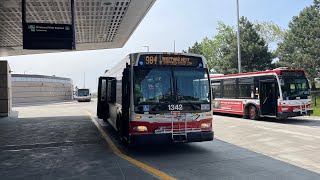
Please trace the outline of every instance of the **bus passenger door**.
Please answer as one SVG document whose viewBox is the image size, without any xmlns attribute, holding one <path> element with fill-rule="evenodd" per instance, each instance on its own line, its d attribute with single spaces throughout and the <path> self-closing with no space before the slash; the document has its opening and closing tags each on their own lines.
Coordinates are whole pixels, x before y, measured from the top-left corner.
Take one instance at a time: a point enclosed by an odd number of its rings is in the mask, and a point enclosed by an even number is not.
<svg viewBox="0 0 320 180">
<path fill-rule="evenodd" d="M 124 69 L 122 79 L 122 114 L 120 131 L 121 137 L 127 138 L 128 141 L 129 129 L 129 120 L 130 96 L 130 77 L 129 73 L 130 68 L 128 67 Z"/>
<path fill-rule="evenodd" d="M 105 120 L 107 120 L 109 117 L 109 106 L 107 100 L 107 95 L 108 83 L 107 83 L 109 79 L 112 79 L 109 77 L 100 77 L 99 79 L 98 90 L 98 94 L 97 101 L 98 99 L 97 106 L 97 114 L 98 118 Z"/>
<path fill-rule="evenodd" d="M 261 115 L 268 115 L 275 116 L 277 112 L 277 86 L 276 82 L 272 81 L 260 81 L 260 103 L 260 109 Z"/>
</svg>

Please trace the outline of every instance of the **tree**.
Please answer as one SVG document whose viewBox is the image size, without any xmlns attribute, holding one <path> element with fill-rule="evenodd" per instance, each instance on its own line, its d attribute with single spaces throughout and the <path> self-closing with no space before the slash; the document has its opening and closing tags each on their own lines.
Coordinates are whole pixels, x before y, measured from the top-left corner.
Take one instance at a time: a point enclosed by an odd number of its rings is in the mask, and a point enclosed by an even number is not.
<svg viewBox="0 0 320 180">
<path fill-rule="evenodd" d="M 236 32 L 234 26 L 227 25 L 220 21 L 217 28 L 218 32 L 212 39 L 204 38 L 200 44 L 196 42 L 187 52 L 192 53 L 196 52 L 203 55 L 207 59 L 210 70 L 215 72 L 224 74 L 237 73 L 238 69 L 237 45 Z M 254 25 L 245 18 L 243 16 L 240 21 L 241 35 L 242 72 L 255 71 L 270 69 L 272 66 L 271 64 L 273 55 L 268 50 L 268 46 L 265 41 L 257 32 Z"/>
<path fill-rule="evenodd" d="M 268 44 L 275 43 L 277 44 L 282 42 L 284 40 L 284 36 L 286 31 L 282 28 L 273 22 L 264 21 L 260 22 L 257 21 L 255 24 L 255 28 L 260 36 L 261 37 L 265 40 Z"/>
<path fill-rule="evenodd" d="M 273 58 L 272 53 L 268 51 L 268 46 L 265 41 L 257 32 L 253 24 L 244 17 L 241 17 L 240 22 L 240 36 L 241 42 L 240 40 L 241 48 L 241 66 L 242 72 L 257 71 L 266 70 L 272 68 L 272 64 L 271 63 Z M 223 74 L 236 73 L 238 72 L 237 44 L 236 32 L 234 31 L 223 35 L 223 39 L 224 43 L 223 42 L 220 48 L 221 59 L 219 64 L 220 68 L 218 72 Z"/>
<path fill-rule="evenodd" d="M 202 54 L 201 49 L 201 44 L 200 44 L 197 42 L 195 42 L 193 46 L 188 48 L 188 50 L 187 51 L 183 50 L 184 53 L 189 53 L 198 54 Z"/>
<path fill-rule="evenodd" d="M 278 48 L 277 53 L 279 60 L 280 65 L 295 68 L 303 68 L 307 72 L 307 76 L 311 84 L 312 89 L 315 90 L 315 78 L 319 77 L 320 65 L 320 0 L 315 0 L 312 5 L 303 9 L 298 16 L 293 17 L 292 21 L 289 24 L 289 30 L 285 34 L 283 43 L 280 43 Z"/>
</svg>

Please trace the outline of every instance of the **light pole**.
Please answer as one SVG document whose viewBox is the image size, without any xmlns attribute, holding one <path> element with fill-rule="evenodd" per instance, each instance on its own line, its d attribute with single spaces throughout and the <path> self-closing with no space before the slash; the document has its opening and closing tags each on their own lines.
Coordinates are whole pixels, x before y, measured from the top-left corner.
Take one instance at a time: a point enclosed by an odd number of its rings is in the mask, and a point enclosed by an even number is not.
<svg viewBox="0 0 320 180">
<path fill-rule="evenodd" d="M 85 71 L 84 73 L 84 89 L 85 87 Z"/>
<path fill-rule="evenodd" d="M 142 46 L 147 48 L 147 52 L 149 52 L 149 46 Z"/>
<path fill-rule="evenodd" d="M 238 54 L 238 70 L 240 74 L 241 72 L 241 54 L 240 39 L 240 33 L 239 18 L 239 0 L 237 0 L 237 38 Z"/>
</svg>

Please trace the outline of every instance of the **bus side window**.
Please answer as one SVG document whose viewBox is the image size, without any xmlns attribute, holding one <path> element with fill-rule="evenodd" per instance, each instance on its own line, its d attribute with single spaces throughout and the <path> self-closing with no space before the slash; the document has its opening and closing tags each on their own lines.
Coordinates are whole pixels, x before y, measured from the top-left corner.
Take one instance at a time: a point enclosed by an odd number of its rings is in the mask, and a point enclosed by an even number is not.
<svg viewBox="0 0 320 180">
<path fill-rule="evenodd" d="M 101 101 L 105 101 L 106 100 L 106 96 L 107 84 L 107 80 L 106 79 L 102 79 L 101 90 Z"/>
<path fill-rule="evenodd" d="M 115 103 L 116 99 L 116 80 L 114 79 L 110 79 L 108 80 L 107 91 L 107 101 L 110 103 Z"/>
<path fill-rule="evenodd" d="M 236 79 L 225 79 L 223 82 L 223 98 L 236 98 L 237 94 L 236 89 L 237 89 L 236 84 Z"/>
<path fill-rule="evenodd" d="M 107 87 L 107 102 L 109 102 L 110 104 L 111 100 L 111 96 L 112 98 L 111 92 L 112 88 L 111 84 L 111 80 L 108 80 L 107 83 L 108 84 Z"/>
<path fill-rule="evenodd" d="M 253 78 L 251 77 L 247 77 L 245 78 L 239 78 L 239 98 L 254 98 L 253 85 Z"/>
<path fill-rule="evenodd" d="M 116 91 L 117 91 L 116 86 L 117 80 L 115 79 L 113 79 L 111 83 L 112 87 L 111 90 L 111 102 L 114 103 L 116 102 L 116 94 L 117 96 Z"/>
<path fill-rule="evenodd" d="M 213 99 L 218 98 L 222 97 L 221 96 L 220 91 L 221 93 L 221 81 L 212 81 L 212 97 Z"/>
<path fill-rule="evenodd" d="M 212 92 L 212 98 L 213 100 L 217 97 L 215 97 L 215 94 L 216 96 L 213 86 L 211 90 Z"/>
</svg>

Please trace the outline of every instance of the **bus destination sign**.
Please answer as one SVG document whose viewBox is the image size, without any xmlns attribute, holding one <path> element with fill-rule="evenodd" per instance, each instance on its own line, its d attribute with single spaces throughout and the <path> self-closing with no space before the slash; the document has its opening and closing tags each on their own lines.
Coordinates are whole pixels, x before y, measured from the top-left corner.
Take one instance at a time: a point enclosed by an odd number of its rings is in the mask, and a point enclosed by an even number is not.
<svg viewBox="0 0 320 180">
<path fill-rule="evenodd" d="M 147 55 L 141 55 L 139 61 L 139 65 L 142 66 L 158 66 L 156 65 L 163 66 L 182 66 L 199 67 L 203 67 L 202 61 L 201 57 L 190 56 L 178 55 L 172 55 L 162 54 L 164 55 L 158 54 L 149 54 Z"/>
<path fill-rule="evenodd" d="M 285 76 L 296 77 L 300 77 L 304 76 L 304 71 L 283 71 L 282 73 L 281 71 L 281 76 Z"/>
</svg>

